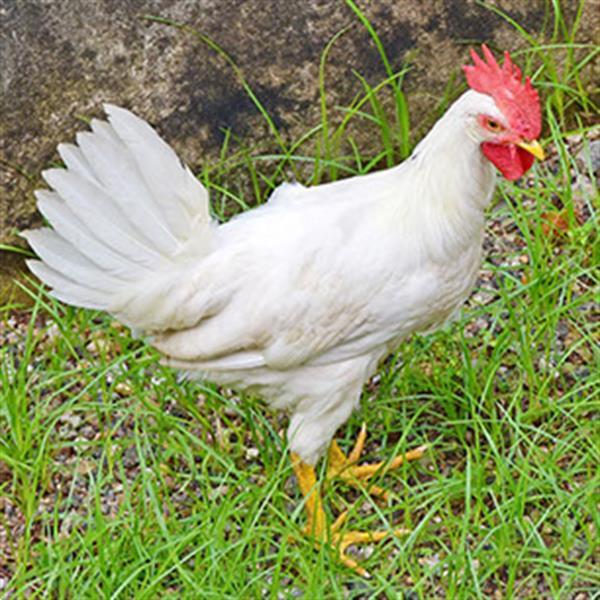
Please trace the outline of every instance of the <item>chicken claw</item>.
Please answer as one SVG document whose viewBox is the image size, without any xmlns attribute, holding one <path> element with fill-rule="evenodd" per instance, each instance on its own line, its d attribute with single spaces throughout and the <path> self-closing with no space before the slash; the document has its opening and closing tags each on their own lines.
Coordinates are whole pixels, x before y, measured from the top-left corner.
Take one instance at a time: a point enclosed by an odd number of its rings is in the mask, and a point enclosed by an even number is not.
<svg viewBox="0 0 600 600">
<path fill-rule="evenodd" d="M 384 473 L 397 468 L 405 462 L 421 458 L 428 446 L 423 445 L 402 455 L 396 456 L 393 460 L 364 465 L 356 465 L 363 451 L 367 432 L 366 424 L 363 423 L 353 449 L 347 456 L 342 451 L 335 440 L 331 444 L 328 456 L 327 481 L 336 478 L 341 479 L 349 485 L 358 488 L 366 487 L 369 494 L 388 500 L 389 492 L 383 488 L 373 485 L 364 484 L 377 473 Z"/>
<path fill-rule="evenodd" d="M 326 515 L 322 505 L 323 501 L 317 480 L 314 468 L 303 462 L 298 455 L 292 453 L 292 465 L 301 491 L 305 499 L 305 507 L 307 514 L 307 523 L 303 530 L 304 534 L 314 539 L 317 548 L 326 543 L 338 554 L 340 562 L 364 577 L 370 577 L 369 573 L 355 560 L 346 554 L 346 550 L 350 545 L 378 542 L 392 535 L 399 536 L 407 533 L 406 529 L 400 529 L 385 531 L 340 531 L 348 515 L 348 511 L 342 512 L 328 529 L 326 522 Z M 405 460 L 414 460 L 422 455 L 424 446 L 395 459 L 388 465 L 381 463 L 363 466 L 353 466 L 361 454 L 366 436 L 366 429 L 364 425 L 352 451 L 347 458 L 334 442 L 330 451 L 327 479 L 339 476 L 351 485 L 361 485 L 360 480 L 367 480 L 381 469 L 395 468 Z M 368 492 L 387 498 L 387 491 L 371 485 Z"/>
<path fill-rule="evenodd" d="M 348 511 L 343 511 L 331 527 L 332 534 L 330 544 L 338 553 L 340 562 L 360 575 L 366 578 L 372 577 L 358 562 L 346 554 L 346 549 L 352 545 L 378 542 L 390 536 L 399 536 L 409 534 L 409 530 L 401 528 L 388 531 L 349 531 L 342 533 L 337 533 L 346 519 Z"/>
</svg>

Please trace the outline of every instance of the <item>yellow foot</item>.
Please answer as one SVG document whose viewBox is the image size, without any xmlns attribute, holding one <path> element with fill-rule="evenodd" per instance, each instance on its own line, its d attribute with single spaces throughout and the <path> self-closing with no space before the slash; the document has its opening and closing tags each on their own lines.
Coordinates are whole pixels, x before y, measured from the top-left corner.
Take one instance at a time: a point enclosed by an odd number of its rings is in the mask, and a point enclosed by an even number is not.
<svg viewBox="0 0 600 600">
<path fill-rule="evenodd" d="M 374 485 L 365 485 L 368 480 L 378 473 L 383 473 L 397 468 L 406 461 L 416 460 L 423 455 L 428 446 L 424 445 L 394 458 L 389 462 L 382 462 L 364 465 L 356 465 L 363 451 L 367 433 L 366 424 L 363 424 L 352 451 L 346 456 L 340 448 L 335 440 L 331 444 L 328 457 L 327 480 L 338 478 L 342 479 L 349 485 L 360 488 L 365 487 L 370 494 L 387 500 L 389 494 L 387 490 Z"/>
<path fill-rule="evenodd" d="M 348 509 L 342 512 L 328 530 L 326 523 L 325 513 L 322 507 L 322 499 L 317 488 L 312 487 L 305 497 L 308 522 L 302 529 L 303 535 L 311 539 L 317 549 L 326 544 L 336 554 L 340 562 L 360 575 L 366 578 L 372 577 L 358 562 L 347 554 L 347 549 L 354 545 L 375 543 L 383 540 L 388 537 L 406 535 L 411 531 L 401 528 L 385 531 L 381 530 L 371 531 L 340 531 L 348 515 Z M 299 481 L 300 487 L 303 492 L 307 489 L 306 484 L 317 483 L 313 476 L 314 472 L 311 467 L 297 462 L 294 466 Z"/>
<path fill-rule="evenodd" d="M 340 562 L 363 577 L 370 578 L 370 574 L 355 560 L 347 555 L 346 551 L 351 545 L 366 544 L 378 542 L 390 536 L 398 536 L 407 534 L 409 531 L 405 529 L 397 529 L 390 531 L 356 531 L 338 532 L 347 518 L 348 511 L 344 511 L 336 520 L 331 527 L 331 537 L 327 542 L 338 555 Z M 316 541 L 317 545 L 321 543 Z"/>
<path fill-rule="evenodd" d="M 301 492 L 305 499 L 305 507 L 307 514 L 307 524 L 303 532 L 314 540 L 316 547 L 326 544 L 334 550 L 342 563 L 364 577 L 369 577 L 369 573 L 345 552 L 352 545 L 378 542 L 390 536 L 406 534 L 408 530 L 400 529 L 385 531 L 350 531 L 344 532 L 340 531 L 349 511 L 343 511 L 328 530 L 322 499 L 314 468 L 303 462 L 298 455 L 292 453 L 292 463 Z M 420 457 L 426 449 L 424 445 L 404 455 L 394 458 L 391 462 L 360 466 L 355 465 L 362 452 L 366 436 L 366 426 L 363 425 L 354 448 L 347 458 L 334 441 L 329 452 L 327 479 L 338 477 L 355 486 L 360 487 L 376 473 L 396 468 L 406 460 L 414 460 Z M 387 491 L 376 486 L 371 486 L 367 488 L 371 494 L 387 498 Z"/>
</svg>

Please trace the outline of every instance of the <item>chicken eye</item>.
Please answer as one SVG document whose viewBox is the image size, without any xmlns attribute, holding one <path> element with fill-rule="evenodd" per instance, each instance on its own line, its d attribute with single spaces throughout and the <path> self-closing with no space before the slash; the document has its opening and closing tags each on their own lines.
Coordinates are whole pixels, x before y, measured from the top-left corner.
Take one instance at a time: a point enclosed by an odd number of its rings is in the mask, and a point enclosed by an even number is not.
<svg viewBox="0 0 600 600">
<path fill-rule="evenodd" d="M 487 129 L 492 132 L 496 133 L 501 131 L 504 129 L 502 125 L 499 122 L 492 119 L 487 119 L 486 124 Z"/>
</svg>

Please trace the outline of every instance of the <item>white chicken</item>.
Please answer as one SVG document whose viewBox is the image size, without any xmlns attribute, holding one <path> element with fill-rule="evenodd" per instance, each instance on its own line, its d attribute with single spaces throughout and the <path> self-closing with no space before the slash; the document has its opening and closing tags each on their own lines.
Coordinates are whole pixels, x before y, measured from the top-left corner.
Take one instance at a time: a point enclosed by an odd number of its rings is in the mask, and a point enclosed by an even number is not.
<svg viewBox="0 0 600 600">
<path fill-rule="evenodd" d="M 447 320 L 470 294 L 480 263 L 485 210 L 495 188 L 495 165 L 507 179 L 520 178 L 543 153 L 537 141 L 542 126 L 538 95 L 506 53 L 503 68 L 483 45 L 484 61 L 472 51 L 474 66 L 464 66 L 469 88 L 436 124 L 405 162 L 388 170 L 310 188 L 297 184 L 282 184 L 267 203 L 220 225 L 211 219 L 207 191 L 147 123 L 126 110 L 107 105 L 108 122 L 92 120 L 90 132 L 77 134 L 77 145 L 60 144 L 58 150 L 67 168 L 44 171 L 44 178 L 54 191 L 37 191 L 38 208 L 52 226 L 23 233 L 41 260 L 28 261 L 29 269 L 52 288 L 53 296 L 71 305 L 105 310 L 143 335 L 165 356 L 165 362 L 196 377 L 244 390 L 255 390 L 273 407 L 290 413 L 288 439 L 295 471 L 307 504 L 308 530 L 319 543 L 331 543 L 345 564 L 365 573 L 344 551 L 348 544 L 381 539 L 387 532 L 340 532 L 345 514 L 327 528 L 313 466 L 326 450 L 338 428 L 358 405 L 363 385 L 384 358 L 412 333 L 432 330 Z M 364 441 L 364 430 L 348 458 L 334 442 L 329 451 L 329 476 L 340 475 L 351 482 L 368 479 L 381 465 L 356 466 Z M 387 468 L 421 455 L 422 448 L 392 461 Z"/>
</svg>

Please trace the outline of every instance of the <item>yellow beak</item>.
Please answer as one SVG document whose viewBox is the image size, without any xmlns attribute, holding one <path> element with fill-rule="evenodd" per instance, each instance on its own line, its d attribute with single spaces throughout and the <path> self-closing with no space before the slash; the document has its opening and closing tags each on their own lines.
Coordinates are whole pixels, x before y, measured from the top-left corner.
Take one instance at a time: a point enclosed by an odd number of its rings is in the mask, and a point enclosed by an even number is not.
<svg viewBox="0 0 600 600">
<path fill-rule="evenodd" d="M 531 154 L 536 158 L 541 161 L 545 159 L 545 155 L 544 151 L 542 147 L 537 140 L 533 140 L 535 141 L 529 142 L 522 141 L 515 144 L 519 147 L 525 150 Z"/>
</svg>

